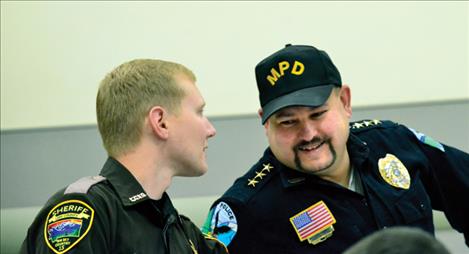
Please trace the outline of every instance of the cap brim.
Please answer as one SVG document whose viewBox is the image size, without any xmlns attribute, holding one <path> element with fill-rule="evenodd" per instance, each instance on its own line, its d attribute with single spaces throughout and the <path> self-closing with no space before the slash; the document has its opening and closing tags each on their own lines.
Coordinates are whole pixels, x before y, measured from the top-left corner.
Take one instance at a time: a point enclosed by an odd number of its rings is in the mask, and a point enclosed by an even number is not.
<svg viewBox="0 0 469 254">
<path fill-rule="evenodd" d="M 307 88 L 296 91 L 282 96 L 271 101 L 262 107 L 263 112 L 262 117 L 262 124 L 264 124 L 271 115 L 283 108 L 293 106 L 302 106 L 317 107 L 322 105 L 326 102 L 329 97 L 331 92 L 335 85 L 331 84 L 330 85 L 326 85 Z"/>
</svg>

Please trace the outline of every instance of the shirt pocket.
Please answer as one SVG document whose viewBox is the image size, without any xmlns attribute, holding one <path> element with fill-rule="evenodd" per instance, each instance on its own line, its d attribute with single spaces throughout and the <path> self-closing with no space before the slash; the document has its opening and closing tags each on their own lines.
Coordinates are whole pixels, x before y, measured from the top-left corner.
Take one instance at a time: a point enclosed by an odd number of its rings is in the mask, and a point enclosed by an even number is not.
<svg viewBox="0 0 469 254">
<path fill-rule="evenodd" d="M 403 196 L 394 204 L 397 210 L 398 224 L 413 226 L 417 226 L 422 228 L 428 231 L 434 231 L 433 223 L 432 210 L 430 200 L 423 186 L 418 178 L 414 178 L 414 183 L 404 196 Z"/>
</svg>

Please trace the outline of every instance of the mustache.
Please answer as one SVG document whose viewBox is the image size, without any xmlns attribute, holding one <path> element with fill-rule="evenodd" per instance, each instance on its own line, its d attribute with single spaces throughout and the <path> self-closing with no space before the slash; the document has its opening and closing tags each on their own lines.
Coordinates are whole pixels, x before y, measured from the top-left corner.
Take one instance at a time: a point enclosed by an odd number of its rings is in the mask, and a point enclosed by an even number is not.
<svg viewBox="0 0 469 254">
<path fill-rule="evenodd" d="M 321 143 L 325 141 L 323 138 L 317 137 L 315 137 L 309 141 L 302 141 L 298 143 L 298 144 L 294 146 L 294 150 L 297 151 L 298 151 L 301 146 L 313 145 L 316 144 Z"/>
</svg>

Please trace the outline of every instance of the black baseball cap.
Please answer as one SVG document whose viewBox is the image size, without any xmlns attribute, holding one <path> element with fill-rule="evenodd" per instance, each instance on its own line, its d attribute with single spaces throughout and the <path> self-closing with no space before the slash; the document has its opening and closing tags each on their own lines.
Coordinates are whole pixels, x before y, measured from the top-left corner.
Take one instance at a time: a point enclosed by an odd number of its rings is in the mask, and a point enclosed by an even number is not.
<svg viewBox="0 0 469 254">
<path fill-rule="evenodd" d="M 342 86 L 341 76 L 338 70 L 326 52 L 318 49 L 312 46 L 287 44 L 284 48 L 274 53 L 266 58 L 256 65 L 255 70 L 257 84 L 259 92 L 260 103 L 263 111 L 262 120 L 263 125 L 269 117 L 280 109 L 291 106 L 304 106 L 317 107 L 323 105 L 328 99 L 333 88 Z"/>
</svg>

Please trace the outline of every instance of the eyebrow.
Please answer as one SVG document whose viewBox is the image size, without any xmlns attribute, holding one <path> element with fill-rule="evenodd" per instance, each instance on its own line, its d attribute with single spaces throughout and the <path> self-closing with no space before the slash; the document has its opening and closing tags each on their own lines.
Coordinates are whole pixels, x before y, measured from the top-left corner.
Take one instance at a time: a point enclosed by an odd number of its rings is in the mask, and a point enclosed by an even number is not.
<svg viewBox="0 0 469 254">
<path fill-rule="evenodd" d="M 289 110 L 283 110 L 279 112 L 274 115 L 276 119 L 277 118 L 288 117 L 295 115 Z"/>
</svg>

